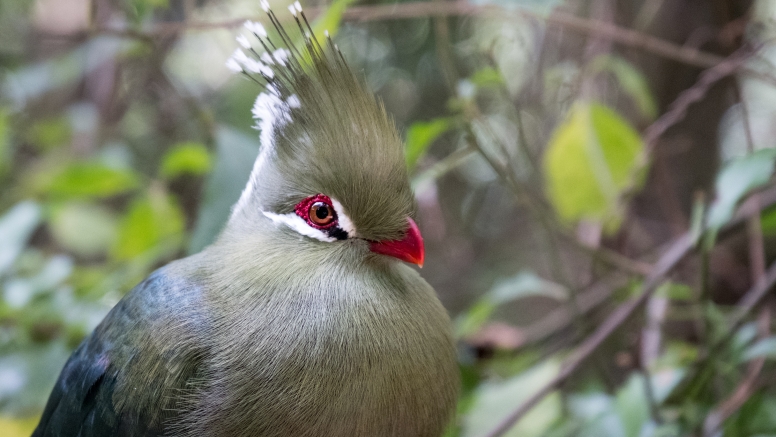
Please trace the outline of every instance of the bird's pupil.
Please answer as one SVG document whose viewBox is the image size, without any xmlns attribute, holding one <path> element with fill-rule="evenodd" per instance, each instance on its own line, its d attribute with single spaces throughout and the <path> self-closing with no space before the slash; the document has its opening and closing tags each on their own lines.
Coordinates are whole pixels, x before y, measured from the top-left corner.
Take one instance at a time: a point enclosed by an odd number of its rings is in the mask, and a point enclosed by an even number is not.
<svg viewBox="0 0 776 437">
<path fill-rule="evenodd" d="M 324 220 L 329 217 L 330 213 L 328 207 L 328 205 L 322 204 L 316 206 L 315 211 L 316 217 L 321 220 Z"/>
</svg>

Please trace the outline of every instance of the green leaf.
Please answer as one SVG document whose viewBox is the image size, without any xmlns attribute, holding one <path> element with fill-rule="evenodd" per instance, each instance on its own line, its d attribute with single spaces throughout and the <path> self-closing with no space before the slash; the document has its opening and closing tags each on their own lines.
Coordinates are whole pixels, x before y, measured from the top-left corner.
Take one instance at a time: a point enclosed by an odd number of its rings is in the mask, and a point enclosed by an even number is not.
<svg viewBox="0 0 776 437">
<path fill-rule="evenodd" d="M 577 394 L 571 395 L 569 399 L 569 408 L 571 413 L 578 418 L 583 420 L 579 427 L 572 435 L 575 437 L 625 437 L 625 430 L 615 410 L 613 397 L 601 392 L 590 392 L 592 393 Z"/>
<path fill-rule="evenodd" d="M 112 254 L 114 259 L 122 261 L 131 259 L 152 250 L 161 250 L 168 253 L 178 251 L 185 227 L 184 213 L 175 199 L 162 190 L 152 188 L 147 195 L 136 199 L 131 205 L 121 225 L 118 238 Z"/>
<path fill-rule="evenodd" d="M 562 301 L 568 299 L 568 290 L 561 285 L 541 278 L 534 273 L 529 271 L 522 271 L 516 275 L 498 282 L 487 294 L 489 300 L 497 304 L 501 304 L 523 298 L 533 296 L 542 296 Z"/>
<path fill-rule="evenodd" d="M 16 205 L 4 214 L 0 219 L 0 276 L 11 267 L 26 245 L 27 241 L 38 226 L 42 215 L 40 206 L 36 203 L 29 201 L 24 201 Z"/>
<path fill-rule="evenodd" d="M 62 247 L 78 255 L 86 257 L 93 257 L 106 253 L 114 243 L 117 235 L 118 227 L 117 218 L 110 210 L 102 206 L 90 203 L 76 201 L 67 203 L 53 208 L 49 221 L 49 227 L 54 238 Z"/>
<path fill-rule="evenodd" d="M 334 0 L 328 7 L 324 13 L 320 18 L 316 19 L 312 26 L 315 35 L 318 40 L 322 42 L 325 41 L 325 32 L 328 32 L 331 37 L 334 37 L 338 32 L 344 11 L 356 0 Z"/>
<path fill-rule="evenodd" d="M 558 300 L 567 300 L 569 291 L 564 287 L 556 283 L 542 279 L 534 273 L 529 271 L 522 271 L 514 276 L 498 281 L 489 292 L 481 298 L 464 314 L 456 322 L 456 336 L 463 337 L 474 334 L 489 320 L 492 314 L 500 305 L 526 297 L 537 296 L 543 296 Z"/>
<path fill-rule="evenodd" d="M 108 197 L 128 192 L 134 190 L 139 184 L 138 176 L 132 170 L 112 168 L 97 162 L 80 162 L 71 164 L 58 174 L 53 177 L 46 190 L 49 194 L 56 197 L 71 198 Z"/>
<path fill-rule="evenodd" d="M 412 124 L 408 130 L 406 136 L 406 159 L 407 165 L 410 171 L 412 170 L 431 144 L 441 135 L 453 127 L 454 124 L 450 118 L 439 118 L 426 122 L 417 122 Z"/>
<path fill-rule="evenodd" d="M 663 283 L 655 292 L 656 296 L 679 301 L 691 301 L 693 298 L 693 291 L 691 287 L 685 284 L 670 282 L 671 281 Z"/>
<path fill-rule="evenodd" d="M 545 175 L 550 199 L 561 218 L 567 221 L 586 219 L 603 221 L 607 232 L 615 231 L 621 221 L 623 212 L 620 198 L 626 192 L 641 184 L 643 165 L 643 144 L 638 134 L 625 120 L 604 105 L 579 102 L 571 108 L 566 120 L 556 129 L 544 158 Z"/>
<path fill-rule="evenodd" d="M 620 390 L 616 393 L 614 408 L 622 423 L 625 437 L 639 437 L 642 433 L 642 429 L 650 419 L 650 411 L 645 389 L 645 380 L 644 376 L 638 373 L 634 373 Z"/>
<path fill-rule="evenodd" d="M 716 199 L 709 209 L 707 221 L 707 228 L 711 231 L 712 239 L 716 232 L 731 219 L 740 200 L 749 192 L 766 184 L 772 176 L 776 157 L 776 149 L 762 149 L 744 157 L 734 159 L 727 163 L 718 174 L 715 185 Z"/>
<path fill-rule="evenodd" d="M 169 0 L 132 0 L 130 4 L 132 9 L 131 13 L 133 20 L 139 23 L 156 9 L 165 9 L 169 8 Z"/>
<path fill-rule="evenodd" d="M 773 336 L 761 339 L 749 347 L 743 354 L 742 361 L 745 362 L 757 358 L 761 358 L 763 357 L 771 359 L 776 358 L 776 337 Z"/>
<path fill-rule="evenodd" d="M 520 374 L 505 381 L 486 382 L 480 385 L 474 394 L 474 401 L 468 414 L 463 418 L 462 437 L 479 436 L 499 423 L 518 405 L 527 399 L 554 377 L 560 369 L 560 363 L 558 359 L 551 358 Z M 519 423 L 504 435 L 508 437 L 534 437 L 543 436 L 562 415 L 562 403 L 558 393 L 552 393 L 539 402 Z"/>
<path fill-rule="evenodd" d="M 595 72 L 607 71 L 613 74 L 620 86 L 633 100 L 642 114 L 649 119 L 653 119 L 657 116 L 658 110 L 655 100 L 644 75 L 630 63 L 619 57 L 608 55 L 602 55 L 591 61 L 590 68 Z"/>
<path fill-rule="evenodd" d="M 0 416 L 0 429 L 4 429 L 4 437 L 27 437 L 31 435 L 37 426 L 40 419 L 38 416 L 21 418 Z"/>
<path fill-rule="evenodd" d="M 10 115 L 4 108 L 0 108 L 0 175 L 4 174 L 7 171 L 11 164 L 10 135 Z"/>
<path fill-rule="evenodd" d="M 411 185 L 414 192 L 419 195 L 432 186 L 435 181 L 455 169 L 468 162 L 472 157 L 476 156 L 476 150 L 469 148 L 462 148 L 450 154 L 440 161 L 411 178 Z"/>
<path fill-rule="evenodd" d="M 500 72 L 491 67 L 485 67 L 478 70 L 470 76 L 469 81 L 478 87 L 503 86 L 504 82 Z"/>
<path fill-rule="evenodd" d="M 40 121 L 34 124 L 27 133 L 27 140 L 39 149 L 44 151 L 61 146 L 67 145 L 71 141 L 72 131 L 70 123 L 66 117 L 59 117 Z"/>
<path fill-rule="evenodd" d="M 56 255 L 49 260 L 38 273 L 29 278 L 13 277 L 5 284 L 3 296 L 6 303 L 13 308 L 22 308 L 28 303 L 37 295 L 43 292 L 52 291 L 71 275 L 73 268 L 73 261 L 70 257 L 62 255 Z"/>
<path fill-rule="evenodd" d="M 258 140 L 254 137 L 250 137 L 230 128 L 222 127 L 216 133 L 216 155 L 214 168 L 205 183 L 203 198 L 197 217 L 196 225 L 191 237 L 188 253 L 196 253 L 213 241 L 228 219 L 232 205 L 237 201 L 246 184 L 254 163 L 258 155 Z"/>
<path fill-rule="evenodd" d="M 762 212 L 761 217 L 761 225 L 762 231 L 765 236 L 776 236 L 776 208 L 770 208 Z"/>
<path fill-rule="evenodd" d="M 480 299 L 469 308 L 465 313 L 458 317 L 455 324 L 456 338 L 464 338 L 474 334 L 481 329 L 490 318 L 497 307 L 497 305 L 486 299 Z"/>
<path fill-rule="evenodd" d="M 203 175 L 208 173 L 212 166 L 212 162 L 211 157 L 206 147 L 200 143 L 187 142 L 174 145 L 163 157 L 160 170 L 160 174 L 166 179 L 173 179 L 179 176 L 186 174 L 197 176 Z"/>
</svg>

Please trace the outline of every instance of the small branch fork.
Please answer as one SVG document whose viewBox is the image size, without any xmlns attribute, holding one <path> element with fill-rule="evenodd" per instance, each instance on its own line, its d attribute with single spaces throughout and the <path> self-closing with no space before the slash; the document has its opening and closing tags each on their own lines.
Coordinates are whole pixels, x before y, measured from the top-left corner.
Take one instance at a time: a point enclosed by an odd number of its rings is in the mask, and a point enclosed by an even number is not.
<svg viewBox="0 0 776 437">
<path fill-rule="evenodd" d="M 668 111 L 660 117 L 645 130 L 644 137 L 644 142 L 650 150 L 654 149 L 658 139 L 670 128 L 682 120 L 686 115 L 687 111 L 691 105 L 703 99 L 711 87 L 721 80 L 734 74 L 742 68 L 746 62 L 756 54 L 758 49 L 743 47 L 730 56 L 702 73 L 699 79 L 693 86 L 682 92 L 670 106 Z"/>
<path fill-rule="evenodd" d="M 604 341 L 632 316 L 635 312 L 654 292 L 657 287 L 663 283 L 670 272 L 688 255 L 693 251 L 695 244 L 692 234 L 688 232 L 674 241 L 654 265 L 651 273 L 646 277 L 639 296 L 618 306 L 602 324 L 574 350 L 557 376 L 549 382 L 511 413 L 496 427 L 482 437 L 498 437 L 503 435 L 511 428 L 545 397 L 554 391 L 576 372 L 580 367 Z M 776 284 L 776 262 L 769 267 L 764 277 L 743 298 L 739 311 L 732 316 L 730 323 L 730 335 L 736 331 L 755 307 Z M 747 208 L 745 204 L 738 212 L 735 219 L 722 231 L 728 231 L 760 213 L 760 209 Z M 766 208 L 774 205 L 773 192 L 767 201 L 762 203 L 762 207 Z M 741 389 L 751 390 L 751 385 Z M 765 197 L 762 193 L 754 194 Z"/>
<path fill-rule="evenodd" d="M 636 311 L 665 279 L 665 278 L 693 248 L 693 237 L 688 233 L 677 239 L 657 262 L 652 271 L 646 279 L 639 296 L 619 306 L 571 355 L 558 375 L 511 413 L 495 428 L 483 437 L 496 437 L 501 436 L 546 396 L 555 390 L 578 369 L 583 362 L 618 328 Z"/>
</svg>

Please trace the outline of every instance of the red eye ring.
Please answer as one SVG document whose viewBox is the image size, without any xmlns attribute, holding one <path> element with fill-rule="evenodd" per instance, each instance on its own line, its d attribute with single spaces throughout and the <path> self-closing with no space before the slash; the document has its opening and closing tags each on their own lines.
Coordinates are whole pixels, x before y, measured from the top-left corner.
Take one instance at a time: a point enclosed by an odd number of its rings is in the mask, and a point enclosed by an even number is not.
<svg viewBox="0 0 776 437">
<path fill-rule="evenodd" d="M 337 215 L 332 202 L 330 198 L 323 194 L 317 194 L 306 198 L 297 204 L 294 209 L 296 214 L 304 220 L 311 227 L 322 230 L 331 228 L 337 224 Z"/>
</svg>

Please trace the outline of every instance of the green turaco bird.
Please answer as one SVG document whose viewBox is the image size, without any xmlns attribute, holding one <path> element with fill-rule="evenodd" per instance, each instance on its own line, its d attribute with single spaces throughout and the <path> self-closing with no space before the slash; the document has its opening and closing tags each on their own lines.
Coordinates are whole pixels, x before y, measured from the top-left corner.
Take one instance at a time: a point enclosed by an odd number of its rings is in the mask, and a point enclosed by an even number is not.
<svg viewBox="0 0 776 437">
<path fill-rule="evenodd" d="M 34 436 L 295 436 L 362 436 L 439 437 L 451 420 L 458 392 L 458 376 L 450 320 L 431 287 L 406 263 L 422 264 L 424 255 L 421 237 L 413 218 L 415 211 L 400 138 L 382 106 L 351 71 L 329 37 L 319 45 L 297 3 L 290 8 L 306 43 L 296 49 L 272 11 L 267 12 L 279 36 L 270 39 L 261 24 L 250 22 L 245 25 L 260 41 L 254 49 L 244 36 L 237 39 L 246 51 L 238 50 L 226 65 L 265 85 L 252 110 L 260 133 L 260 151 L 248 183 L 217 241 L 200 253 L 162 267 L 125 296 L 68 360 L 53 390 Z"/>
</svg>

